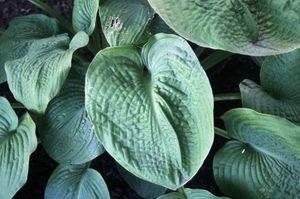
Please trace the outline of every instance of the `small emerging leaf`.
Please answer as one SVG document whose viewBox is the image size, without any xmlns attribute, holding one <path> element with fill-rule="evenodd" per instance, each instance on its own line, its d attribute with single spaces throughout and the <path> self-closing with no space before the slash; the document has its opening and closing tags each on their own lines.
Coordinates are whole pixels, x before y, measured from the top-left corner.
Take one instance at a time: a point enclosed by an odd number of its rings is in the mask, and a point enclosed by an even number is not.
<svg viewBox="0 0 300 199">
<path fill-rule="evenodd" d="M 141 54 L 137 48 L 128 46 L 108 48 L 99 52 L 89 67 L 86 79 L 86 109 L 96 129 L 97 135 L 104 147 L 115 159 L 120 165 L 138 177 L 150 182 L 172 189 L 176 189 L 189 181 L 197 172 L 209 152 L 214 137 L 213 126 L 213 100 L 212 91 L 207 77 L 192 49 L 185 40 L 175 35 L 157 34 L 151 38 L 143 48 Z"/>
<path fill-rule="evenodd" d="M 55 160 L 61 164 L 82 164 L 90 161 L 105 151 L 97 139 L 94 128 L 87 115 L 85 108 L 84 92 L 85 80 L 84 82 L 85 73 L 76 72 L 76 68 L 72 68 L 70 73 L 59 95 L 52 100 L 49 105 L 44 116 L 42 118 L 39 127 L 43 146 L 49 155 Z M 75 64 L 79 67 L 86 67 L 83 65 Z"/>
<path fill-rule="evenodd" d="M 74 2 L 73 15 L 73 28 L 74 28 L 76 32 L 83 31 L 90 35 L 92 34 L 95 28 L 96 20 L 99 7 L 99 0 L 75 0 Z"/>
<path fill-rule="evenodd" d="M 295 125 L 287 120 L 276 116 L 261 114 L 249 109 L 234 109 L 225 114 L 223 117 L 227 131 L 227 135 L 237 140 L 230 141 L 216 154 L 213 164 L 214 177 L 221 190 L 226 194 L 235 198 L 240 198 L 242 192 L 244 198 L 248 199 L 265 198 L 297 198 L 300 194 L 300 150 L 299 146 L 300 140 L 300 127 Z"/>
<path fill-rule="evenodd" d="M 28 113 L 24 114 L 19 121 L 9 102 L 4 98 L 0 96 L 0 199 L 8 199 L 12 198 L 15 193 L 26 183 L 27 179 L 29 164 L 29 157 L 35 150 L 37 146 L 37 139 L 35 133 L 35 125 Z"/>
<path fill-rule="evenodd" d="M 185 188 L 183 191 L 183 193 L 178 192 L 174 192 L 163 195 L 157 198 L 160 199 L 230 199 L 226 197 L 219 197 L 215 196 L 208 191 L 201 189 L 193 189 Z"/>
<path fill-rule="evenodd" d="M 101 0 L 100 3 L 99 13 L 100 15 L 101 23 L 104 34 L 110 46 L 114 46 L 135 45 L 147 41 L 150 35 L 148 28 L 152 19 L 154 16 L 154 12 L 146 0 Z"/>
<path fill-rule="evenodd" d="M 68 36 L 64 34 L 34 41 L 30 47 L 27 54 L 22 58 L 12 61 L 6 62 L 5 67 L 9 87 L 15 98 L 19 101 L 24 104 L 26 108 L 40 114 L 44 113 L 50 100 L 56 96 L 60 90 L 68 74 L 71 67 L 71 61 L 73 53 L 76 49 L 85 46 L 88 42 L 88 36 L 83 32 L 78 32 L 71 41 Z"/>
<path fill-rule="evenodd" d="M 88 164 L 81 165 L 62 165 L 58 166 L 51 176 L 48 182 L 45 193 L 45 199 L 104 199 L 108 199 L 110 198 L 108 189 L 105 182 L 100 174 L 96 170 L 88 168 Z"/>
<path fill-rule="evenodd" d="M 33 14 L 28 16 L 16 17 L 10 22 L 9 27 L 0 38 L 0 84 L 6 81 L 6 76 L 4 68 L 5 61 L 11 61 L 15 59 L 18 59 L 24 56 L 28 51 L 32 43 L 38 40 L 45 38 L 50 37 L 59 33 L 59 29 L 57 21 L 44 15 L 40 14 Z"/>
</svg>

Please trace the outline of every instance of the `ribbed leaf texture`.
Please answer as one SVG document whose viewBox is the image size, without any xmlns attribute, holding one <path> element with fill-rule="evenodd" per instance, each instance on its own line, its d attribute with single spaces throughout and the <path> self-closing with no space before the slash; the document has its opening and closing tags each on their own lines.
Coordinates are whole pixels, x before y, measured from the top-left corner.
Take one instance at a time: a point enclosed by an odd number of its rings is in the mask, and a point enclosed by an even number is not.
<svg viewBox="0 0 300 199">
<path fill-rule="evenodd" d="M 261 67 L 260 78 L 261 82 L 261 86 L 250 80 L 245 80 L 240 84 L 240 88 L 242 97 L 242 102 L 244 107 L 253 109 L 263 113 L 266 113 L 280 116 L 290 120 L 296 123 L 300 123 L 300 61 L 300 49 L 289 53 L 265 58 Z"/>
<path fill-rule="evenodd" d="M 240 198 L 242 192 L 245 199 L 268 198 L 297 198 L 300 194 L 300 150 L 299 146 L 300 140 L 300 127 L 295 125 L 287 120 L 276 116 L 261 114 L 249 109 L 234 109 L 225 114 L 223 118 L 229 136 L 236 140 L 230 141 L 214 156 L 213 168 L 214 176 L 217 183 L 220 188 L 225 194 L 235 198 Z"/>
<path fill-rule="evenodd" d="M 228 199 L 230 198 L 224 197 L 219 197 L 215 196 L 209 192 L 205 190 L 201 189 L 192 189 L 186 188 L 182 191 L 184 192 L 174 192 L 163 195 L 157 198 L 160 199 Z"/>
<path fill-rule="evenodd" d="M 82 164 L 92 160 L 105 151 L 97 139 L 94 128 L 87 115 L 85 108 L 85 96 L 84 92 L 85 80 L 85 73 L 75 69 L 81 67 L 83 68 L 87 66 L 77 63 L 73 67 L 59 95 L 51 101 L 44 115 L 41 120 L 40 125 L 38 125 L 43 147 L 52 158 L 61 164 Z"/>
<path fill-rule="evenodd" d="M 19 121 L 17 116 L 7 100 L 0 96 L 0 191 L 0 199 L 8 199 L 12 198 L 17 191 L 24 185 L 27 180 L 28 171 L 29 163 L 29 157 L 35 150 L 37 146 L 37 139 L 35 133 L 35 125 L 28 113 L 24 114 Z"/>
<path fill-rule="evenodd" d="M 89 67 L 86 80 L 86 109 L 96 129 L 97 135 L 104 147 L 115 159 L 120 165 L 138 177 L 150 182 L 172 189 L 176 189 L 190 180 L 197 172 L 209 152 L 214 137 L 213 126 L 213 102 L 212 91 L 207 77 L 192 49 L 184 39 L 174 35 L 159 34 L 152 37 L 143 48 L 141 53 L 133 46 L 108 48 L 99 52 Z"/>
<path fill-rule="evenodd" d="M 76 32 L 83 31 L 90 35 L 92 34 L 95 28 L 96 22 L 99 6 L 99 0 L 75 0 L 74 3 L 73 13 L 72 18 L 73 27 Z"/>
<path fill-rule="evenodd" d="M 73 52 L 77 49 L 84 46 L 88 43 L 88 36 L 83 32 L 78 32 L 71 41 L 66 34 L 51 37 L 33 42 L 25 56 L 17 60 L 6 62 L 5 67 L 9 87 L 15 98 L 20 102 L 25 105 L 26 108 L 37 113 L 42 114 L 44 113 L 50 100 L 56 96 L 60 90 L 68 74 L 71 67 L 71 63 Z"/>
<path fill-rule="evenodd" d="M 16 17 L 10 22 L 9 27 L 0 38 L 0 83 L 6 82 L 6 76 L 4 68 L 5 61 L 9 61 L 23 57 L 27 52 L 33 42 L 37 40 L 50 37 L 59 33 L 59 28 L 57 23 L 55 19 L 53 19 L 41 14 L 33 14 L 28 16 Z"/>
<path fill-rule="evenodd" d="M 280 0 L 275 1 L 265 0 L 248 1 L 244 0 L 179 0 L 148 0 L 151 5 L 158 14 L 163 18 L 166 23 L 180 35 L 193 42 L 201 46 L 215 49 L 219 49 L 236 53 L 257 56 L 261 56 L 279 54 L 291 51 L 300 47 L 300 27 L 294 25 L 300 23 L 300 1 Z"/>
<path fill-rule="evenodd" d="M 105 199 L 109 199 L 110 197 L 108 189 L 105 182 L 100 174 L 96 170 L 88 168 L 88 164 L 81 165 L 62 165 L 58 166 L 51 176 L 48 182 L 45 193 L 45 199 Z"/>
<path fill-rule="evenodd" d="M 154 16 L 154 12 L 146 0 L 101 0 L 100 3 L 99 13 L 100 15 L 101 23 L 104 34 L 110 46 L 115 46 L 132 45 L 139 44 L 143 42 L 146 42 L 150 35 L 148 28 Z"/>
</svg>

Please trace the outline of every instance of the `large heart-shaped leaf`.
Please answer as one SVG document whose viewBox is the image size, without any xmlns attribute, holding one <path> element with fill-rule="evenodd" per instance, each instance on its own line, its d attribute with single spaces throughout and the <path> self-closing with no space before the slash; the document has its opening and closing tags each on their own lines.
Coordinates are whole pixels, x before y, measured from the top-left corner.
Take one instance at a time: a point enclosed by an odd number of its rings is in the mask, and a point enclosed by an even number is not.
<svg viewBox="0 0 300 199">
<path fill-rule="evenodd" d="M 150 182 L 172 189 L 176 189 L 191 179 L 197 172 L 209 152 L 213 139 L 213 100 L 211 88 L 208 79 L 197 58 L 193 51 L 185 40 L 175 35 L 158 34 L 151 38 L 143 48 L 141 53 L 135 47 L 118 47 L 105 49 L 96 56 L 88 69 L 86 83 L 86 109 L 96 129 L 97 134 L 104 147 L 116 160 L 119 164 L 138 177 Z"/>
<path fill-rule="evenodd" d="M 85 108 L 84 92 L 85 80 L 84 81 L 85 74 L 78 71 L 76 69 L 72 69 L 59 95 L 51 101 L 43 117 L 39 126 L 39 130 L 43 146 L 47 152 L 53 159 L 62 164 L 81 164 L 90 161 L 105 151 L 97 139 L 94 128 L 87 115 Z M 75 64 L 79 67 L 85 67 L 85 65 Z"/>
<path fill-rule="evenodd" d="M 293 50 L 300 47 L 300 27 L 294 25 L 300 23 L 300 2 L 287 0 L 274 1 L 266 0 L 253 1 L 237 0 L 171 0 L 148 0 L 151 5 L 154 9 L 164 20 L 172 28 L 179 34 L 191 41 L 201 46 L 229 51 L 236 53 L 259 56 L 279 54 Z"/>
<path fill-rule="evenodd" d="M 73 53 L 76 49 L 85 46 L 88 42 L 88 36 L 83 32 L 78 32 L 71 41 L 68 36 L 64 34 L 43 39 L 33 42 L 26 55 L 19 59 L 12 61 L 6 62 L 5 67 L 9 87 L 17 100 L 24 104 L 26 108 L 33 111 L 41 114 L 44 113 L 50 100 L 56 96 L 60 90 L 68 74 L 71 67 L 71 61 Z"/>
<path fill-rule="evenodd" d="M 77 32 L 82 31 L 86 32 L 89 36 L 90 35 L 92 34 L 95 28 L 96 20 L 99 7 L 99 0 L 75 0 L 74 2 L 73 15 L 72 19 L 73 27 Z"/>
<path fill-rule="evenodd" d="M 105 182 L 100 174 L 95 170 L 89 168 L 88 164 L 81 165 L 62 165 L 58 166 L 51 176 L 48 182 L 45 193 L 45 199 L 104 199 L 108 199 L 110 198 L 108 189 Z"/>
<path fill-rule="evenodd" d="M 26 16 L 18 17 L 13 19 L 10 23 L 9 27 L 0 38 L 0 83 L 6 81 L 6 77 L 4 67 L 5 62 L 20 58 L 24 56 L 33 42 L 40 39 L 49 37 L 58 34 L 59 30 L 56 20 L 40 14 L 34 14 Z"/>
<path fill-rule="evenodd" d="M 186 188 L 181 192 L 174 192 L 163 195 L 157 198 L 160 199 L 227 199 L 227 197 L 219 197 L 215 196 L 209 192 L 205 190 L 201 189 L 192 189 Z"/>
<path fill-rule="evenodd" d="M 300 194 L 300 150 L 299 146 L 300 140 L 300 128 L 287 120 L 276 116 L 261 114 L 249 109 L 236 109 L 226 113 L 223 117 L 228 134 L 227 135 L 237 140 L 235 141 L 230 141 L 215 155 L 213 166 L 215 180 L 224 193 L 235 198 L 240 198 L 242 192 L 244 198 L 248 198 L 252 199 L 261 198 L 297 198 Z"/>
<path fill-rule="evenodd" d="M 149 38 L 150 34 L 148 27 L 151 21 L 154 16 L 154 12 L 146 0 L 101 0 L 100 5 L 99 12 L 103 31 L 108 42 L 111 46 L 115 46 L 130 45 L 139 44 L 145 41 Z"/>
<path fill-rule="evenodd" d="M 143 180 L 135 176 L 120 166 L 117 166 L 117 168 L 119 172 L 123 179 L 124 180 L 125 180 L 130 187 L 132 189 L 141 197 L 145 199 L 151 199 L 156 198 L 165 193 L 167 189 L 163 187 Z"/>
<path fill-rule="evenodd" d="M 20 118 L 19 122 L 17 116 L 10 105 L 8 101 L 4 98 L 0 96 L 0 199 L 8 199 L 12 198 L 15 193 L 24 185 L 27 180 L 28 171 L 29 163 L 29 157 L 32 152 L 36 149 L 37 145 L 37 141 L 35 133 L 35 124 L 27 113 Z"/>
<path fill-rule="evenodd" d="M 240 85 L 240 90 L 241 90 L 243 106 L 245 107 L 254 109 L 260 112 L 265 113 L 281 116 L 286 118 L 296 123 L 300 123 L 300 53 L 300 49 L 289 53 L 265 58 L 265 59 L 261 67 L 260 79 L 261 81 L 261 86 L 250 80 L 244 80 Z"/>
</svg>

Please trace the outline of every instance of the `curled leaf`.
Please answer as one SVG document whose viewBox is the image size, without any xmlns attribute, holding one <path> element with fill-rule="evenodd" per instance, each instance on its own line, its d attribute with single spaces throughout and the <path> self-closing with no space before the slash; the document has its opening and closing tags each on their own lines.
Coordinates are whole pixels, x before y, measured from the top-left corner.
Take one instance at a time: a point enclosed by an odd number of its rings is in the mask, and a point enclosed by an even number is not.
<svg viewBox="0 0 300 199">
<path fill-rule="evenodd" d="M 101 0 L 100 3 L 99 13 L 100 15 L 101 23 L 104 34 L 110 46 L 136 45 L 146 41 L 149 38 L 150 34 L 148 27 L 151 21 L 154 16 L 154 12 L 146 0 Z"/>
<path fill-rule="evenodd" d="M 73 28 L 74 28 L 76 32 L 83 31 L 90 35 L 92 34 L 95 28 L 96 20 L 99 7 L 99 0 L 74 0 L 73 16 L 72 20 L 73 24 Z"/>
<path fill-rule="evenodd" d="M 261 67 L 260 78 L 261 82 L 261 86 L 250 80 L 245 80 L 240 84 L 240 88 L 242 96 L 242 102 L 244 107 L 251 108 L 260 112 L 265 113 L 276 115 L 286 118 L 296 123 L 300 123 L 300 92 L 299 88 L 300 84 L 300 49 L 289 53 L 265 58 L 265 59 Z"/>
<path fill-rule="evenodd" d="M 26 183 L 27 179 L 29 164 L 29 157 L 35 150 L 37 146 L 37 139 L 35 133 L 35 125 L 28 113 L 24 114 L 19 121 L 16 114 L 13 110 L 8 101 L 4 98 L 0 96 L 0 191 L 0 199 L 8 199 L 12 198 L 17 191 Z"/>
<path fill-rule="evenodd" d="M 41 14 L 33 14 L 28 16 L 16 17 L 10 22 L 9 27 L 1 36 L 0 41 L 0 83 L 5 82 L 6 80 L 6 76 L 4 68 L 5 61 L 11 61 L 15 59 L 19 59 L 25 55 L 33 42 L 37 40 L 50 37 L 59 33 L 59 29 L 57 21 L 54 19 Z"/>
<path fill-rule="evenodd" d="M 78 32 L 71 41 L 68 36 L 64 34 L 35 41 L 30 47 L 27 54 L 22 58 L 12 61 L 6 62 L 5 67 L 9 87 L 15 98 L 19 101 L 24 104 L 26 108 L 40 114 L 44 113 L 50 100 L 56 96 L 60 90 L 68 74 L 71 67 L 71 60 L 74 51 L 81 47 L 85 46 L 88 42 L 88 36 L 83 32 Z"/>
</svg>

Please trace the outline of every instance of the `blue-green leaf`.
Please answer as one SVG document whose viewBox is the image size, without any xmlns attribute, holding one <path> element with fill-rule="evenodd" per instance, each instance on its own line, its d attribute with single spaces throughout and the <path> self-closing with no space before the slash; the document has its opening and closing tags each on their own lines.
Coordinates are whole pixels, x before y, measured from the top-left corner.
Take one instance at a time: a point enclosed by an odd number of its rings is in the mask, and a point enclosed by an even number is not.
<svg viewBox="0 0 300 199">
<path fill-rule="evenodd" d="M 76 69 L 72 69 L 59 95 L 51 101 L 43 117 L 39 126 L 39 131 L 41 135 L 42 145 L 50 156 L 55 160 L 61 164 L 82 164 L 92 160 L 105 151 L 100 144 L 96 136 L 94 128 L 87 115 L 85 108 L 84 92 L 85 80 L 84 81 L 85 73 L 77 72 Z M 76 63 L 77 67 L 85 67 L 85 65 L 80 65 Z"/>
<path fill-rule="evenodd" d="M 291 51 L 300 47 L 300 27 L 296 25 L 300 23 L 300 1 L 282 0 L 189 0 L 148 0 L 153 8 L 163 19 L 166 23 L 180 35 L 193 42 L 201 46 L 215 49 L 219 49 L 236 53 L 257 56 L 262 56 L 279 54 Z"/>
<path fill-rule="evenodd" d="M 44 15 L 38 14 L 33 14 L 28 16 L 16 17 L 10 22 L 9 27 L 0 38 L 0 83 L 5 82 L 6 80 L 6 76 L 4 68 L 5 61 L 9 61 L 23 57 L 27 52 L 33 42 L 40 39 L 50 37 L 59 33 L 59 29 L 57 21 Z"/>
<path fill-rule="evenodd" d="M 183 192 L 173 192 L 163 195 L 157 198 L 160 199 L 230 199 L 226 197 L 219 197 L 215 196 L 208 191 L 201 189 L 192 189 L 187 188 L 183 189 Z"/>
<path fill-rule="evenodd" d="M 58 166 L 51 176 L 48 182 L 45 193 L 45 199 L 105 199 L 109 199 L 110 197 L 108 189 L 105 182 L 100 174 L 96 170 L 88 168 L 88 164 L 81 165 L 62 165 Z"/>
<path fill-rule="evenodd" d="M 213 128 L 213 100 L 212 91 L 207 77 L 192 49 L 184 39 L 174 35 L 159 34 L 152 37 L 143 48 L 141 53 L 137 48 L 128 46 L 109 48 L 99 52 L 89 67 L 86 79 L 86 108 L 90 118 L 96 129 L 97 135 L 104 147 L 115 159 L 120 165 L 138 177 L 150 182 L 172 189 L 176 189 L 186 183 L 197 173 L 208 153 L 212 144 L 214 135 Z"/>
<path fill-rule="evenodd" d="M 300 140 L 300 127 L 292 123 L 285 119 L 276 116 L 261 114 L 249 109 L 234 109 L 225 114 L 223 117 L 227 131 L 227 135 L 236 140 L 228 142 L 216 155 L 214 159 L 213 166 L 214 176 L 217 183 L 220 188 L 225 194 L 236 198 L 240 198 L 242 192 L 245 199 L 268 198 L 297 198 L 300 194 L 300 150 L 299 146 Z"/>
<path fill-rule="evenodd" d="M 242 97 L 243 107 L 251 108 L 260 112 L 265 113 L 276 115 L 286 118 L 296 123 L 300 123 L 300 53 L 300 49 L 289 53 L 265 58 L 263 63 L 261 67 L 260 78 L 261 82 L 261 86 L 250 80 L 245 80 L 240 84 L 240 88 Z"/>
<path fill-rule="evenodd" d="M 154 15 L 154 12 L 146 0 L 101 0 L 100 3 L 99 13 L 100 15 L 101 23 L 104 34 L 110 46 L 114 46 L 133 45 L 143 43 L 141 42 L 146 42 L 150 35 L 148 28 Z"/>
<path fill-rule="evenodd" d="M 26 183 L 27 179 L 29 164 L 29 157 L 35 150 L 37 146 L 37 139 L 35 133 L 35 125 L 28 113 L 24 114 L 19 121 L 16 114 L 13 110 L 8 101 L 4 98 L 0 96 L 0 191 L 0 199 L 8 199 L 12 198 L 15 193 Z"/>
<path fill-rule="evenodd" d="M 24 104 L 26 108 L 40 114 L 44 113 L 50 100 L 56 96 L 60 90 L 68 74 L 71 67 L 71 63 L 73 52 L 79 48 L 85 46 L 88 42 L 88 36 L 83 32 L 78 32 L 71 41 L 68 36 L 64 34 L 35 41 L 30 47 L 27 54 L 22 58 L 12 61 L 6 62 L 5 67 L 9 87 L 15 98 L 20 102 Z"/>
<path fill-rule="evenodd" d="M 122 177 L 127 183 L 130 187 L 132 189 L 141 197 L 145 199 L 151 199 L 156 198 L 161 195 L 165 193 L 167 189 L 163 187 L 143 180 L 135 176 L 120 166 L 117 166 L 117 168 L 119 172 Z"/>
<path fill-rule="evenodd" d="M 92 34 L 95 28 L 96 20 L 99 7 L 99 0 L 74 0 L 73 16 L 72 20 L 73 24 L 73 28 L 74 28 L 76 32 L 83 31 L 90 35 Z"/>
</svg>

